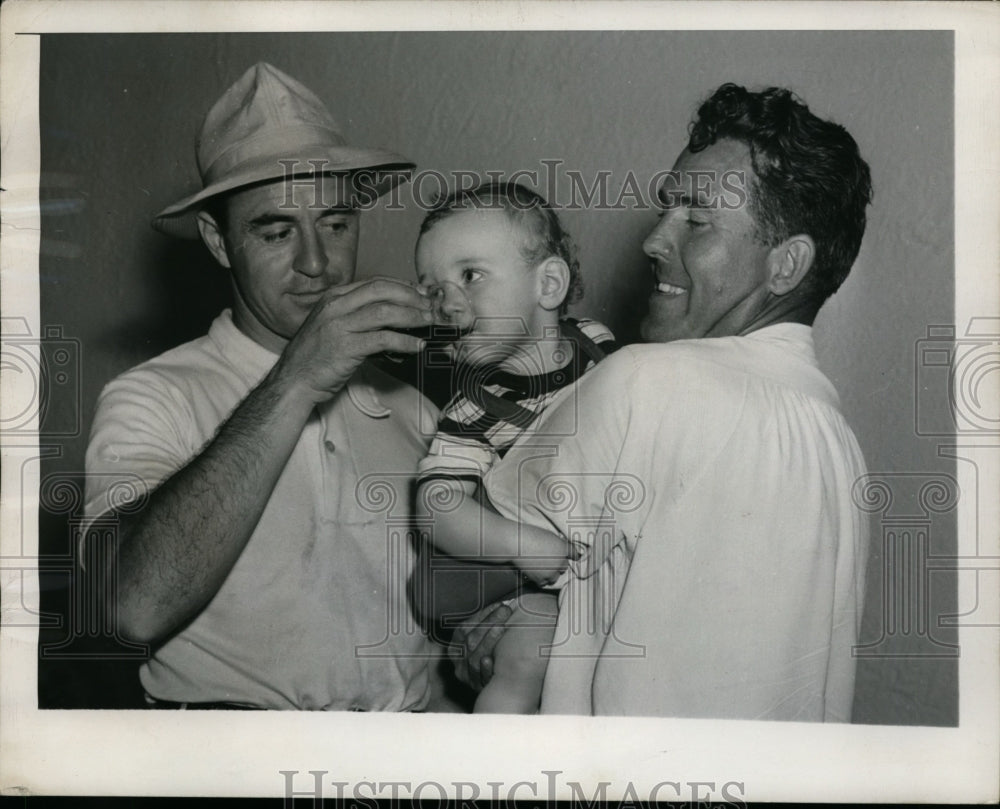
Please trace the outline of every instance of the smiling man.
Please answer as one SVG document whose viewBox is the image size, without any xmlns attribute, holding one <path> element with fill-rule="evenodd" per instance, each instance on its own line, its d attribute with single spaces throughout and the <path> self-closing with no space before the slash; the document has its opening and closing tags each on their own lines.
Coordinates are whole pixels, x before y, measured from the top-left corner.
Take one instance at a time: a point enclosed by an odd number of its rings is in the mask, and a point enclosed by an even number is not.
<svg viewBox="0 0 1000 809">
<path fill-rule="evenodd" d="M 122 635 L 153 647 L 139 674 L 151 707 L 234 707 L 333 710 L 420 710 L 429 702 L 429 642 L 409 618 L 404 586 L 413 562 L 397 521 L 408 513 L 409 487 L 431 434 L 436 413 L 413 389 L 391 380 L 365 361 L 377 353 L 415 354 L 422 343 L 401 331 L 430 322 L 430 302 L 418 287 L 387 279 L 354 281 L 361 202 L 386 189 L 410 163 L 392 152 L 347 146 L 328 111 L 311 91 L 268 64 L 257 64 L 229 89 L 207 115 L 196 150 L 204 188 L 160 213 L 153 224 L 164 231 L 197 233 L 232 279 L 233 307 L 218 316 L 206 336 L 156 357 L 111 382 L 101 394 L 87 455 L 89 517 L 117 510 L 120 528 L 106 574 Z M 121 502 L 122 483 L 138 488 L 136 500 Z M 391 501 L 393 526 L 379 505 Z M 366 490 L 373 482 L 382 488 L 366 500 Z"/>
<path fill-rule="evenodd" d="M 867 546 L 867 518 L 852 502 L 852 486 L 866 472 L 861 452 L 840 411 L 836 391 L 816 365 L 810 325 L 823 302 L 845 279 L 858 253 L 871 194 L 869 169 L 845 129 L 816 117 L 788 91 L 773 88 L 757 93 L 726 84 L 701 106 L 684 149 L 659 192 L 665 210 L 643 245 L 652 269 L 652 292 L 641 332 L 649 344 L 622 349 L 581 380 L 576 393 L 546 411 L 534 436 L 514 447 L 484 480 L 491 500 L 504 515 L 557 531 L 590 547 L 584 557 L 570 562 L 571 576 L 560 597 L 560 616 L 544 686 L 542 712 L 827 721 L 850 720 Z M 466 634 L 469 648 L 497 633 L 479 628 Z"/>
</svg>

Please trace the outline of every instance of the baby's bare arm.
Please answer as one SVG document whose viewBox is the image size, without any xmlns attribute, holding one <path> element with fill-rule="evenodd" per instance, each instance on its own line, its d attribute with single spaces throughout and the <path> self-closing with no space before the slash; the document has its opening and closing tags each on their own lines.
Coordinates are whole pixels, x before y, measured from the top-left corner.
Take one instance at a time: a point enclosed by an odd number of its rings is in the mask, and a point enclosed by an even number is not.
<svg viewBox="0 0 1000 809">
<path fill-rule="evenodd" d="M 535 582 L 547 583 L 555 579 L 565 567 L 569 548 L 567 542 L 556 533 L 507 519 L 476 497 L 477 483 L 470 481 L 447 479 L 433 479 L 421 483 L 418 502 L 426 505 L 433 518 L 431 537 L 437 547 L 455 557 L 487 564 L 513 563 Z"/>
</svg>

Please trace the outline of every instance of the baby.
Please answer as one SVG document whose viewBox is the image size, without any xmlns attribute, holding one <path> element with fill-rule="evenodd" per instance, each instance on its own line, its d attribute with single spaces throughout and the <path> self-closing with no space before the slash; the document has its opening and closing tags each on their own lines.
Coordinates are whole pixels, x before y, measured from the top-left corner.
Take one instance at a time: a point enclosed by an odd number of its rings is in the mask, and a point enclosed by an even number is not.
<svg viewBox="0 0 1000 809">
<path fill-rule="evenodd" d="M 494 676 L 476 700 L 475 712 L 530 713 L 537 711 L 557 614 L 556 595 L 541 589 L 558 579 L 572 551 L 563 536 L 502 518 L 484 500 L 481 478 L 555 398 L 614 347 L 613 335 L 598 322 L 561 317 L 581 290 L 578 263 L 573 259 L 570 242 L 553 210 L 539 195 L 519 184 L 492 183 L 452 194 L 425 216 L 416 247 L 417 279 L 436 296 L 439 322 L 456 328 L 461 335 L 448 349 L 455 364 L 456 393 L 443 411 L 434 440 L 418 472 L 418 503 L 432 515 L 432 543 L 450 556 L 474 562 L 484 572 L 470 593 L 467 579 L 438 575 L 417 590 L 448 589 L 443 598 L 432 594 L 429 613 L 471 611 L 485 605 L 480 585 L 491 566 L 515 565 L 527 582 L 522 589 L 506 578 L 514 612 L 494 652 Z"/>
</svg>

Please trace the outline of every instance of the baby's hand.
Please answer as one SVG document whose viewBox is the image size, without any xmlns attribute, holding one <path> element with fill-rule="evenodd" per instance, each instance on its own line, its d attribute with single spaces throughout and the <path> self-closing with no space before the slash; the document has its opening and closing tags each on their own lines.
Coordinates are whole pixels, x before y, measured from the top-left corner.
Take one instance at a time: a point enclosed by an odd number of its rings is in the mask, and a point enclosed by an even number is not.
<svg viewBox="0 0 1000 809">
<path fill-rule="evenodd" d="M 522 552 L 519 557 L 512 560 L 527 580 L 537 585 L 546 586 L 557 580 L 565 569 L 571 555 L 575 558 L 575 548 L 561 536 L 546 530 L 523 524 L 520 527 L 520 540 Z"/>
<path fill-rule="evenodd" d="M 564 557 L 561 559 L 553 560 L 548 564 L 543 564 L 543 560 L 533 559 L 529 561 L 521 560 L 516 560 L 525 580 L 540 587 L 545 587 L 550 585 L 558 579 L 560 575 L 565 569 L 568 560 Z"/>
</svg>

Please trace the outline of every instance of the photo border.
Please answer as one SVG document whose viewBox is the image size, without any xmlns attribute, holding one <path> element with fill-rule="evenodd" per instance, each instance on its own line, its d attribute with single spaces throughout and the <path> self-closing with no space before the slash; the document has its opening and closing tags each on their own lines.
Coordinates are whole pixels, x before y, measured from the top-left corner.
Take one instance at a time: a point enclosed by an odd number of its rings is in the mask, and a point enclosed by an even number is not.
<svg viewBox="0 0 1000 809">
<path fill-rule="evenodd" d="M 943 728 L 608 717 L 492 717 L 452 715 L 250 712 L 39 711 L 37 705 L 37 627 L 4 625 L 0 632 L 0 787 L 5 794 L 285 796 L 289 771 L 301 798 L 312 788 L 312 771 L 324 772 L 325 797 L 335 797 L 335 782 L 356 785 L 398 782 L 439 784 L 468 799 L 470 789 L 455 784 L 477 784 L 489 798 L 489 783 L 503 783 L 502 799 L 521 782 L 516 798 L 574 799 L 573 781 L 589 796 L 605 781 L 609 800 L 626 796 L 629 786 L 642 801 L 657 783 L 741 783 L 740 801 L 995 801 L 1000 761 L 1000 634 L 995 627 L 960 627 L 959 727 Z M 1000 176 L 1000 28 L 994 3 L 851 3 L 849 16 L 839 3 L 595 3 L 231 2 L 15 2 L 2 7 L 2 35 L 3 221 L 0 293 L 5 317 L 20 317 L 39 334 L 38 85 L 40 32 L 390 30 L 554 29 L 627 30 L 667 28 L 681 30 L 949 29 L 955 31 L 956 243 L 955 325 L 1000 315 L 1000 205 L 995 178 Z M 37 451 L 37 443 L 3 441 L 0 573 L 4 614 L 38 608 L 38 575 L 3 562 L 37 554 L 37 521 L 24 520 L 19 503 L 38 503 L 37 463 L 22 478 L 20 461 Z M 959 557 L 998 561 L 996 502 L 980 502 L 978 512 L 959 503 Z M 959 486 L 999 492 L 997 441 L 955 442 L 983 453 L 978 482 L 968 464 L 958 464 Z M 977 609 L 1000 616 L 996 570 L 987 563 Z M 0 375 L 0 401 L 11 402 L 18 378 Z M 688 785 L 683 795 L 662 795 L 667 800 L 698 799 Z M 479 740 L 480 754 L 470 759 L 470 739 Z"/>
</svg>

